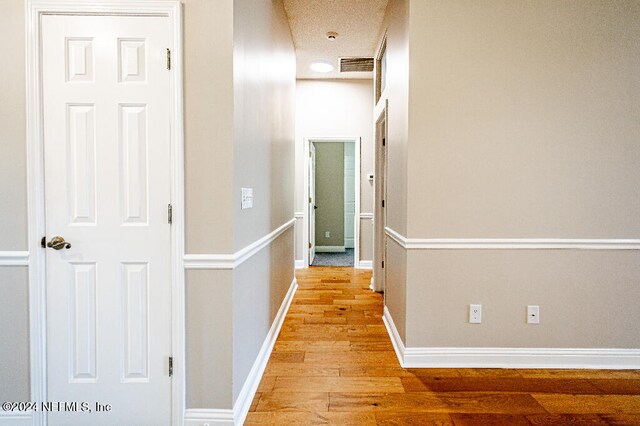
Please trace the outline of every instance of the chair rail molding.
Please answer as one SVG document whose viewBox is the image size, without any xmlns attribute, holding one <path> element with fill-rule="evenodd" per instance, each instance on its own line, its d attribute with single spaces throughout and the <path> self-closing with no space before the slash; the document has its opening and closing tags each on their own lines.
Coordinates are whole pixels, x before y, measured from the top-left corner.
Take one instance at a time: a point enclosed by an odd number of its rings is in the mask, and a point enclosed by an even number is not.
<svg viewBox="0 0 640 426">
<path fill-rule="evenodd" d="M 0 251 L 0 266 L 29 266 L 29 251 Z"/>
<path fill-rule="evenodd" d="M 184 269 L 217 269 L 228 270 L 236 268 L 246 261 L 272 242 L 295 224 L 297 219 L 293 218 L 270 233 L 233 254 L 185 254 L 183 258 Z"/>
<path fill-rule="evenodd" d="M 574 239 L 552 238 L 408 238 L 387 226 L 384 233 L 402 247 L 409 250 L 452 249 L 467 249 L 471 250 L 484 249 L 524 249 L 529 250 L 548 249 L 599 250 L 640 250 L 640 239 Z"/>
</svg>

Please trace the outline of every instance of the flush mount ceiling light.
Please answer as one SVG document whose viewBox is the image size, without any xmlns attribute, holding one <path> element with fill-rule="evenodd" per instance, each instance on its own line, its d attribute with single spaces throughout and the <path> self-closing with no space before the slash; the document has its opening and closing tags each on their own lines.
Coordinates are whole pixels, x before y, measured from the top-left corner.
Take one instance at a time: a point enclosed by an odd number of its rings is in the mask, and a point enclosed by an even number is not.
<svg viewBox="0 0 640 426">
<path fill-rule="evenodd" d="M 332 64 L 326 61 L 322 61 L 321 60 L 317 61 L 314 61 L 310 66 L 311 70 L 318 72 L 325 73 L 327 73 L 333 70 L 334 68 Z"/>
<path fill-rule="evenodd" d="M 338 36 L 338 33 L 331 31 L 332 32 L 327 32 L 327 39 L 330 41 L 335 41 L 337 36 Z"/>
</svg>

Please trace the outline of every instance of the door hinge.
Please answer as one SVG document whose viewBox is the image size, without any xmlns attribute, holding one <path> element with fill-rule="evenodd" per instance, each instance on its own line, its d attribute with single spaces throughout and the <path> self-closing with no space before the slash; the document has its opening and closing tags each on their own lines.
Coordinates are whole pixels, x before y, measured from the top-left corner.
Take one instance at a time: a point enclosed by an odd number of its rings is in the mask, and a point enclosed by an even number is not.
<svg viewBox="0 0 640 426">
<path fill-rule="evenodd" d="M 167 48 L 166 51 L 166 69 L 169 70 L 171 69 L 171 52 L 169 48 Z"/>
<path fill-rule="evenodd" d="M 312 203 L 312 199 L 313 198 L 309 197 L 309 203 Z"/>
<path fill-rule="evenodd" d="M 386 138 L 383 138 L 382 141 L 382 145 L 385 146 L 386 144 Z"/>
<path fill-rule="evenodd" d="M 173 375 L 173 357 L 169 357 L 168 364 L 168 373 L 169 377 L 172 377 Z"/>
<path fill-rule="evenodd" d="M 384 261 L 380 262 L 382 263 L 382 268 L 384 268 Z"/>
<path fill-rule="evenodd" d="M 46 248 L 46 236 L 43 236 L 41 240 L 40 244 L 42 248 Z"/>
<path fill-rule="evenodd" d="M 311 249 L 312 248 L 312 244 L 310 243 L 308 243 L 308 248 Z"/>
<path fill-rule="evenodd" d="M 172 224 L 172 205 L 170 204 L 168 204 L 168 223 L 171 224 Z"/>
<path fill-rule="evenodd" d="M 385 200 L 382 200 L 382 206 L 384 209 L 385 205 Z"/>
</svg>

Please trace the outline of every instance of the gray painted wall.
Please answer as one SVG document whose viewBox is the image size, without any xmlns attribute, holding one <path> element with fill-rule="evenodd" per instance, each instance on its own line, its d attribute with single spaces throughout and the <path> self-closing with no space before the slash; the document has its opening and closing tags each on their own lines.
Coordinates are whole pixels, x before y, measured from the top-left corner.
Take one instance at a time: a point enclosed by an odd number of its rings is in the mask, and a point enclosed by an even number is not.
<svg viewBox="0 0 640 426">
<path fill-rule="evenodd" d="M 234 250 L 239 250 L 261 238 L 293 219 L 293 192 L 295 69 L 295 54 L 289 26 L 282 1 L 234 0 L 234 180 L 233 229 Z M 294 276 L 293 228 L 290 228 L 259 253 L 233 272 L 233 399 L 234 403 L 254 362 Z M 241 187 L 254 188 L 253 209 L 240 210 Z"/>
<path fill-rule="evenodd" d="M 4 58 L 12 58 L 0 72 L 0 92 L 2 96 L 0 103 L 0 141 L 1 145 L 0 170 L 0 251 L 27 251 L 26 145 L 26 119 L 24 29 L 24 2 L 19 0 L 0 1 L 0 55 Z M 0 384 L 0 401 L 30 401 L 28 294 L 28 273 L 26 267 L 16 267 L 0 266 L 0 342 Z"/>
<path fill-rule="evenodd" d="M 233 292 L 233 272 L 228 270 L 204 271 L 195 270 L 186 272 L 185 298 L 186 304 L 186 408 L 231 408 L 233 399 L 231 390 L 232 382 L 232 347 L 233 343 L 232 322 L 233 309 L 231 303 Z"/>
<path fill-rule="evenodd" d="M 28 273 L 26 267 L 0 267 L 0 325 L 0 383 L 0 401 L 30 401 L 30 376 L 28 298 Z"/>
<path fill-rule="evenodd" d="M 232 203 L 238 199 L 233 197 L 233 119 L 234 98 L 233 77 L 233 44 L 234 0 L 183 0 L 184 26 L 184 99 L 185 127 L 185 174 L 186 254 L 229 253 L 233 250 L 233 210 Z"/>
<path fill-rule="evenodd" d="M 316 149 L 316 180 L 315 185 L 316 205 L 315 242 L 316 246 L 344 246 L 344 142 L 322 142 L 314 144 Z M 326 238 L 326 232 L 330 233 L 330 237 Z"/>
<path fill-rule="evenodd" d="M 640 50 L 640 3 L 633 1 L 608 2 L 604 1 L 505 1 L 451 2 L 412 0 L 404 23 L 409 27 L 408 98 L 389 95 L 389 169 L 394 169 L 394 153 L 403 153 L 407 160 L 406 215 L 404 223 L 392 211 L 402 199 L 389 200 L 389 226 L 409 238 L 635 238 L 640 237 L 638 185 L 640 178 L 640 147 L 636 141 L 640 130 Z M 402 250 L 395 244 L 389 262 L 403 251 L 406 257 L 406 289 L 387 293 L 387 303 L 399 329 L 403 321 L 408 347 L 451 346 L 556 347 L 640 347 L 637 304 L 640 254 L 636 251 L 516 250 Z M 476 326 L 465 322 L 469 303 L 483 303 L 483 324 Z M 540 326 L 525 325 L 526 304 L 540 304 Z M 409 140 L 404 151 L 392 135 L 407 124 Z M 407 119 L 396 123 L 390 114 L 407 103 Z M 400 191 L 402 179 L 390 173 L 390 190 Z M 389 22 L 402 2 L 390 2 Z M 391 81 L 394 64 L 390 54 L 389 75 Z"/>
</svg>

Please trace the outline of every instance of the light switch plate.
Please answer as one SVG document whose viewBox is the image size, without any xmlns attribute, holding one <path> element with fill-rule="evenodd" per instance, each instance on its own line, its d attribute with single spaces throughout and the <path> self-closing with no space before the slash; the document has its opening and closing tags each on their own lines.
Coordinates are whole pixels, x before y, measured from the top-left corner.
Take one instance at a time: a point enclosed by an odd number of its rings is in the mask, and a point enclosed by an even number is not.
<svg viewBox="0 0 640 426">
<path fill-rule="evenodd" d="M 242 193 L 241 204 L 241 209 L 248 209 L 253 207 L 253 189 L 251 188 L 241 188 Z"/>
</svg>

